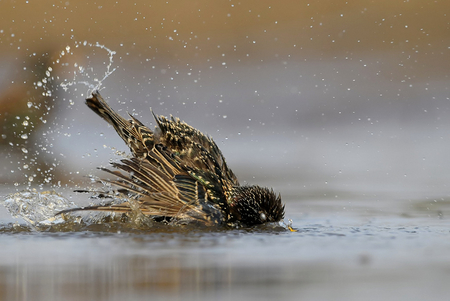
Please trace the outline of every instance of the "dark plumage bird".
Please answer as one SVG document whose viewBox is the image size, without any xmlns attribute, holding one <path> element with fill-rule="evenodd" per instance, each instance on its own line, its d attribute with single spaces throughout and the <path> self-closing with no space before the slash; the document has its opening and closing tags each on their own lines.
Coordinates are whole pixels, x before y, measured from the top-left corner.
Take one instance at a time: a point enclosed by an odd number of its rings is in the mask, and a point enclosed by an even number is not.
<svg viewBox="0 0 450 301">
<path fill-rule="evenodd" d="M 197 222 L 206 225 L 225 225 L 242 224 L 248 226 L 270 222 L 277 222 L 284 218 L 284 207 L 279 196 L 270 189 L 257 186 L 241 186 L 233 172 L 229 169 L 221 152 L 214 141 L 209 137 L 178 119 L 154 115 L 158 127 L 153 131 L 131 116 L 131 120 L 126 120 L 115 112 L 106 102 L 96 90 L 86 101 L 87 106 L 113 126 L 116 131 L 128 146 L 133 154 L 132 158 L 123 160 L 119 163 L 111 163 L 116 170 L 100 168 L 118 178 L 107 182 L 119 188 L 117 192 L 127 197 L 129 201 L 119 204 L 103 205 L 71 209 L 60 213 L 82 210 L 96 210 L 128 213 L 137 207 L 143 214 L 151 217 L 155 220 L 177 223 Z"/>
</svg>

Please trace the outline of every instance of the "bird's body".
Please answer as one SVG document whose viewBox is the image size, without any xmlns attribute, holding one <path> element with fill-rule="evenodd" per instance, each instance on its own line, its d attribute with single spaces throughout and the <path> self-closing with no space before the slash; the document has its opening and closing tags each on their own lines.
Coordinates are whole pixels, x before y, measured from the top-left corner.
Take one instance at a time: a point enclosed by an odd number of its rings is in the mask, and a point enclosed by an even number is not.
<svg viewBox="0 0 450 301">
<path fill-rule="evenodd" d="M 237 223 L 249 226 L 262 223 L 280 221 L 284 216 L 284 207 L 281 202 L 281 198 L 270 189 L 257 186 L 241 186 L 233 172 L 229 169 L 221 152 L 213 140 L 209 137 L 178 119 L 154 115 L 158 127 L 154 132 L 133 117 L 128 121 L 112 110 L 97 90 L 85 103 L 97 114 L 111 124 L 130 149 L 133 155 L 130 159 L 124 159 L 119 163 L 111 163 L 116 170 L 101 169 L 117 177 L 117 180 L 107 180 L 114 186 L 118 187 L 118 192 L 129 200 L 117 205 L 103 205 L 71 209 L 64 211 L 94 210 L 130 213 L 135 206 L 145 215 L 154 219 L 177 223 L 188 223 L 195 222 L 205 225 L 227 225 Z"/>
</svg>

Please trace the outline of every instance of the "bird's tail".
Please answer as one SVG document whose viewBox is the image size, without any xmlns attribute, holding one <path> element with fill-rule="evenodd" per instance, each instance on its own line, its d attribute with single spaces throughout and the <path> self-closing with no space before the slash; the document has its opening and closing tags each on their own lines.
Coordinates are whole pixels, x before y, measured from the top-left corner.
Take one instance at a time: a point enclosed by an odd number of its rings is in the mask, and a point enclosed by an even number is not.
<svg viewBox="0 0 450 301">
<path fill-rule="evenodd" d="M 116 131 L 134 154 L 135 156 L 140 157 L 144 156 L 154 147 L 154 133 L 134 117 L 130 116 L 131 120 L 127 120 L 115 112 L 107 103 L 103 98 L 98 91 L 94 91 L 90 97 L 86 99 L 86 103 L 89 108 L 113 126 Z"/>
</svg>

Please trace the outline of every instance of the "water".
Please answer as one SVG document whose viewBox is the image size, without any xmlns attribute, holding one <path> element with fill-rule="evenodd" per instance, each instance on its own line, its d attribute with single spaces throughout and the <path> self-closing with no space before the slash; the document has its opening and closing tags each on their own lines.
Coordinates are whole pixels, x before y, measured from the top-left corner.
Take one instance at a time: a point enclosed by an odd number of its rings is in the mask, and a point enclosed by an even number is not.
<svg viewBox="0 0 450 301">
<path fill-rule="evenodd" d="M 208 299 L 231 300 L 245 296 L 249 300 L 282 298 L 289 300 L 330 300 L 440 300 L 447 293 L 450 276 L 450 201 L 420 199 L 398 201 L 400 195 L 391 192 L 382 196 L 349 196 L 338 199 L 310 190 L 307 197 L 285 197 L 287 217 L 292 219 L 297 232 L 291 232 L 281 228 L 260 227 L 232 230 L 208 229 L 187 229 L 163 226 L 152 229 L 138 229 L 117 223 L 96 223 L 65 228 L 56 223 L 51 227 L 34 227 L 21 220 L 13 219 L 6 210 L 0 211 L 0 242 L 2 246 L 0 260 L 1 300 L 72 300 L 87 299 L 104 300 L 143 299 L 186 300 Z M 51 194 L 50 203 L 61 202 L 66 206 L 86 202 L 86 196 L 70 193 L 70 189 L 62 189 L 58 193 L 71 196 L 71 203 L 55 194 Z M 282 190 L 293 196 L 297 190 L 285 185 Z M 50 201 L 35 196 L 41 205 Z M 5 186 L 1 191 L 14 190 Z"/>
<path fill-rule="evenodd" d="M 60 195 L 59 195 L 54 191 L 49 191 L 39 192 L 29 189 L 24 191 L 8 195 L 2 202 L 5 207 L 13 217 L 20 217 L 26 221 L 32 227 L 43 225 L 59 224 L 59 223 L 63 222 L 62 216 L 55 216 L 60 211 L 76 207 L 74 203 L 70 202 Z"/>
</svg>

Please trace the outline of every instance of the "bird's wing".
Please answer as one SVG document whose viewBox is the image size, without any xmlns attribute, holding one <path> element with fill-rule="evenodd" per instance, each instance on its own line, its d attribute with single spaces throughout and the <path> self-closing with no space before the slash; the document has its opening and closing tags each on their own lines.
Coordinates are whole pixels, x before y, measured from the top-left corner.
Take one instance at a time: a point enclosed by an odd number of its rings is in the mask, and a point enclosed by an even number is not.
<svg viewBox="0 0 450 301">
<path fill-rule="evenodd" d="M 100 169 L 115 176 L 116 180 L 105 180 L 120 189 L 121 195 L 125 195 L 130 199 L 122 204 L 102 205 L 71 209 L 63 212 L 86 210 L 121 212 L 131 212 L 135 207 L 146 216 L 162 218 L 176 222 L 196 222 L 207 225 L 216 225 L 222 223 L 223 217 L 219 206 L 207 202 L 207 193 L 203 185 L 193 177 L 180 165 L 173 159 L 169 152 L 159 144 L 148 153 L 147 159 L 134 158 L 124 159 L 119 163 L 111 163 L 116 170 L 104 168 Z"/>
<path fill-rule="evenodd" d="M 216 175 L 232 186 L 239 186 L 238 181 L 232 170 L 228 168 L 225 158 L 213 139 L 194 128 L 176 118 L 167 119 L 163 116 L 154 115 L 156 121 L 161 132 L 158 137 L 161 144 L 163 144 L 179 157 L 181 161 L 192 168 L 204 173 L 210 173 Z"/>
<path fill-rule="evenodd" d="M 238 181 L 232 170 L 228 168 L 225 158 L 216 144 L 211 138 L 194 128 L 176 118 L 167 119 L 163 116 L 154 115 L 156 121 L 160 130 L 157 135 L 151 130 L 134 117 L 130 116 L 131 120 L 126 120 L 114 111 L 102 97 L 98 91 L 94 91 L 91 97 L 86 100 L 86 104 L 97 114 L 113 126 L 117 133 L 124 141 L 136 157 L 141 158 L 146 156 L 156 144 L 160 143 L 178 157 L 179 161 L 193 169 L 217 175 L 228 186 L 239 186 Z"/>
</svg>

